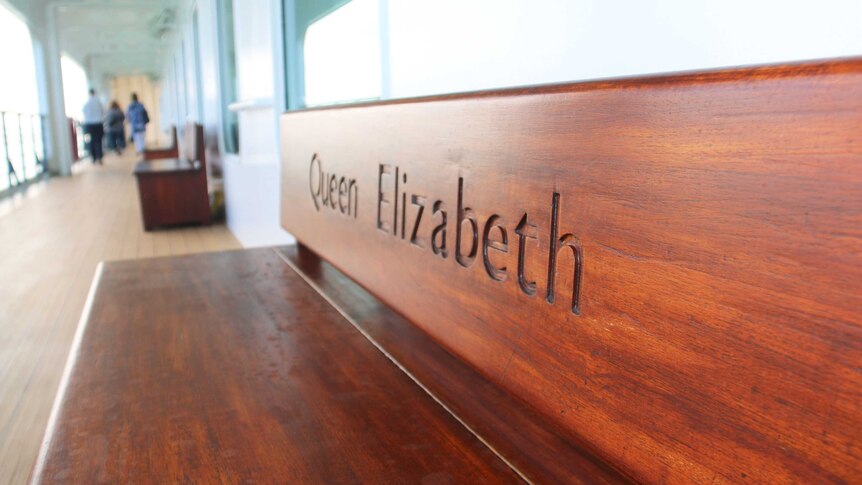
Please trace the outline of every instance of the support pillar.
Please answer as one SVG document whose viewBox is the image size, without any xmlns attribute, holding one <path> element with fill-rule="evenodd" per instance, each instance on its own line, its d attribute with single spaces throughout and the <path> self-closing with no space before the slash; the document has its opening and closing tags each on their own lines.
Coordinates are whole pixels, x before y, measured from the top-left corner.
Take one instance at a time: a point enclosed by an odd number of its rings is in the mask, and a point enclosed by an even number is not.
<svg viewBox="0 0 862 485">
<path fill-rule="evenodd" d="M 41 109 L 47 114 L 46 149 L 48 156 L 48 168 L 51 173 L 61 175 L 70 175 L 72 163 L 70 132 L 66 116 L 61 64 L 60 60 L 61 54 L 57 16 L 57 5 L 46 4 L 45 22 L 38 31 L 38 40 L 34 39 L 38 46 L 34 50 L 36 57 L 38 79 L 40 86 L 40 99 Z"/>
</svg>

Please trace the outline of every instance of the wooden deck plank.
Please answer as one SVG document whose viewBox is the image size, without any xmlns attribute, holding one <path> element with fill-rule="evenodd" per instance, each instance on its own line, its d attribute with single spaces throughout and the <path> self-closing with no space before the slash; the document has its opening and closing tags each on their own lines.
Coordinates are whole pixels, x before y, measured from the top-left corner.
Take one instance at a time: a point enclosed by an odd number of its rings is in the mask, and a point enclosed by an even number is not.
<svg viewBox="0 0 862 485">
<path fill-rule="evenodd" d="M 131 173 L 136 156 L 130 151 L 126 157 L 106 156 L 104 167 L 94 167 L 85 163 L 76 165 L 74 177 L 53 178 L 28 188 L 27 192 L 0 200 L 0 250 L 4 256 L 0 268 L 0 369 L 0 483 L 16 485 L 25 483 L 36 457 L 68 351 L 96 265 L 103 260 L 153 256 L 153 236 L 143 231 L 134 178 Z M 229 231 L 214 231 L 206 227 L 227 248 L 240 248 L 239 244 Z M 195 246 L 187 244 L 188 252 L 212 251 L 211 245 Z M 198 228 L 182 228 L 175 231 L 182 233 L 202 230 Z"/>
</svg>

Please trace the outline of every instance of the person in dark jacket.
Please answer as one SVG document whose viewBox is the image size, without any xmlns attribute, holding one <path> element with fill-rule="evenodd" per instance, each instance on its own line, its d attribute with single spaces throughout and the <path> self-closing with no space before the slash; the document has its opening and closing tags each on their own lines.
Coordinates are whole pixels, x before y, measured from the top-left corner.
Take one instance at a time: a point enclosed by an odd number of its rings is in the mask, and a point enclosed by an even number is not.
<svg viewBox="0 0 862 485">
<path fill-rule="evenodd" d="M 149 117 L 145 108 L 138 100 L 137 94 L 133 93 L 131 96 L 132 101 L 127 110 L 127 115 L 131 130 L 137 154 L 143 152 L 145 145 L 145 136 L 146 124 L 149 123 Z"/>
<path fill-rule="evenodd" d="M 119 155 L 121 154 L 126 145 L 125 138 L 125 132 L 124 127 L 125 115 L 115 100 L 111 104 L 104 121 L 108 148 L 113 150 Z"/>
</svg>

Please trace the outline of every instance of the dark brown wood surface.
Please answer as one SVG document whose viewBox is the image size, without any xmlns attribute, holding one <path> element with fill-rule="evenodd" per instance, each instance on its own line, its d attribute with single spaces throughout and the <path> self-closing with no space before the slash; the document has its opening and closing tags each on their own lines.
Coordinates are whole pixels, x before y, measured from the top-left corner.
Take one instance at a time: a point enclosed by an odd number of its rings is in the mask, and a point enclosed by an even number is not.
<svg viewBox="0 0 862 485">
<path fill-rule="evenodd" d="M 595 456 L 587 443 L 583 443 L 539 416 L 527 405 L 488 381 L 476 371 L 438 345 L 426 334 L 389 308 L 339 271 L 310 251 L 293 246 L 277 248 L 280 255 L 343 315 L 453 413 L 532 483 L 627 483 L 629 479 Z"/>
<path fill-rule="evenodd" d="M 630 478 L 649 482 L 862 482 L 862 134 L 862 60 L 840 61 L 554 86 L 302 111 L 282 117 L 282 226 L 464 361 Z M 436 200 L 448 211 L 446 254 L 432 251 L 432 229 L 443 221 Z M 473 222 L 461 223 L 462 243 L 456 245 L 459 191 L 464 215 L 475 217 L 478 245 L 471 259 Z M 548 272 L 553 253 L 557 256 L 553 304 L 548 302 Z M 383 201 L 378 210 L 380 165 L 385 164 Z M 423 216 L 413 245 L 412 228 L 423 203 Z M 489 265 L 484 264 L 484 229 L 488 228 Z M 573 274 L 581 278 L 573 311 Z M 395 192 L 396 167 L 401 186 Z"/>
<path fill-rule="evenodd" d="M 183 159 L 174 159 L 162 159 L 140 162 L 136 164 L 134 171 L 135 175 L 154 173 L 193 171 L 198 169 L 197 163 Z"/>
<path fill-rule="evenodd" d="M 203 127 L 190 122 L 184 129 L 182 142 L 179 149 L 180 158 L 139 162 L 133 171 L 137 181 L 144 228 L 148 231 L 160 227 L 182 224 L 195 223 L 205 225 L 211 223 L 211 212 L 209 203 L 208 176 L 204 146 Z"/>
<path fill-rule="evenodd" d="M 474 483 L 519 482 L 518 476 L 369 342 L 269 248 L 140 261 L 105 263 L 70 374 L 47 434 L 45 446 L 34 471 L 33 483 Z"/>
</svg>

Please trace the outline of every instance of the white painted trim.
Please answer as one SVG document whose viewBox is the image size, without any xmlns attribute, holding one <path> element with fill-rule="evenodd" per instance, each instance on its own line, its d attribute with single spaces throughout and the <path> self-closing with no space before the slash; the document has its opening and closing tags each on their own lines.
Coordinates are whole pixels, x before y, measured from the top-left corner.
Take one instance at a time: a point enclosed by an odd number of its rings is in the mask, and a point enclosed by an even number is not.
<svg viewBox="0 0 862 485">
<path fill-rule="evenodd" d="M 229 104 L 228 107 L 229 111 L 237 112 L 261 109 L 273 108 L 273 98 L 251 98 L 253 99 L 242 100 Z"/>
</svg>

